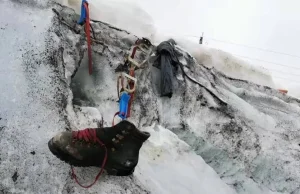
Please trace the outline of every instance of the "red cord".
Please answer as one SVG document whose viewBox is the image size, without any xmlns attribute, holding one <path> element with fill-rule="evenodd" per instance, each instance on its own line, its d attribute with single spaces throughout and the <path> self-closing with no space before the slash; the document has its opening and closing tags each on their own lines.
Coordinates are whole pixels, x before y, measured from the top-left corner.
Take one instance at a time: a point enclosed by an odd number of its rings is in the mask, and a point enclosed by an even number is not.
<svg viewBox="0 0 300 194">
<path fill-rule="evenodd" d="M 102 173 L 103 173 L 105 164 L 106 164 L 107 158 L 107 149 L 104 143 L 100 141 L 98 137 L 96 135 L 96 130 L 94 129 L 84 129 L 86 130 L 77 131 L 73 131 L 72 135 L 74 139 L 82 140 L 83 138 L 86 142 L 90 142 L 90 141 L 99 143 L 102 146 L 100 147 L 104 147 L 105 151 L 105 156 L 102 163 L 100 172 L 97 175 L 93 183 L 87 186 L 85 186 L 79 183 L 79 182 L 76 175 L 75 174 L 74 168 L 71 166 L 72 171 L 72 175 L 75 180 L 77 183 L 79 185 L 84 188 L 89 188 L 93 186 L 98 180 Z"/>
<path fill-rule="evenodd" d="M 114 119 L 119 113 L 120 112 L 116 112 L 113 118 L 112 125 L 112 126 L 116 125 L 114 123 Z"/>
<path fill-rule="evenodd" d="M 125 117 L 129 118 L 131 114 L 131 107 L 133 100 L 134 96 L 134 92 L 133 91 L 130 95 L 130 100 L 128 105 L 128 109 L 127 116 Z M 138 46 L 136 45 L 133 49 L 131 56 L 131 57 L 133 60 L 136 53 Z M 130 76 L 135 77 L 134 70 L 134 68 L 129 70 L 131 71 L 129 72 Z M 133 90 L 134 84 L 133 82 L 129 82 L 129 86 L 131 90 L 132 88 Z M 137 39 L 136 44 L 138 44 L 139 39 L 138 41 Z"/>
<path fill-rule="evenodd" d="M 136 53 L 136 51 L 138 47 L 139 46 L 135 46 L 133 49 L 133 51 L 131 57 L 133 60 Z"/>
<path fill-rule="evenodd" d="M 129 118 L 131 113 L 131 107 L 133 100 L 135 91 L 134 93 L 133 91 L 130 95 L 130 100 L 128 104 L 128 107 L 127 118 Z M 130 72 L 130 76 L 134 77 L 135 76 L 134 69 L 131 69 Z M 130 83 L 129 81 L 129 85 L 130 89 L 133 89 L 134 85 L 135 84 L 131 81 Z"/>
<path fill-rule="evenodd" d="M 88 55 L 89 71 L 90 76 L 92 73 L 92 54 L 91 45 L 90 28 L 90 16 L 89 12 L 88 3 L 86 2 L 85 1 L 84 6 L 86 10 L 86 24 L 85 28 L 87 40 L 88 51 Z"/>
</svg>

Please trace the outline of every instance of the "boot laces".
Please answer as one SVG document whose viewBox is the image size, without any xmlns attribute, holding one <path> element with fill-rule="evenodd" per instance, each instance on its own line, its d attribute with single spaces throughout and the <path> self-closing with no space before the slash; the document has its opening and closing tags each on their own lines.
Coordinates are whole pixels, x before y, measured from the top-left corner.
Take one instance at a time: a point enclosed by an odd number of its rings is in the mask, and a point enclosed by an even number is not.
<svg viewBox="0 0 300 194">
<path fill-rule="evenodd" d="M 107 159 L 107 149 L 104 143 L 97 137 L 96 133 L 96 129 L 92 129 L 88 128 L 83 130 L 78 131 L 74 131 L 72 132 L 72 136 L 73 140 L 84 140 L 89 143 L 91 142 L 96 143 L 97 143 L 102 147 L 105 149 L 105 154 L 101 167 L 101 169 L 97 175 L 93 183 L 87 186 L 85 186 L 79 183 L 79 182 L 76 175 L 75 174 L 74 168 L 71 166 L 72 171 L 72 175 L 75 180 L 77 183 L 79 185 L 84 188 L 89 188 L 95 184 L 103 172 Z"/>
<path fill-rule="evenodd" d="M 96 134 L 96 131 L 97 130 L 88 128 L 83 130 L 78 131 L 74 131 L 72 132 L 72 136 L 74 140 L 84 140 L 88 143 L 98 143 L 102 146 L 104 146 L 104 145 L 99 139 Z"/>
</svg>

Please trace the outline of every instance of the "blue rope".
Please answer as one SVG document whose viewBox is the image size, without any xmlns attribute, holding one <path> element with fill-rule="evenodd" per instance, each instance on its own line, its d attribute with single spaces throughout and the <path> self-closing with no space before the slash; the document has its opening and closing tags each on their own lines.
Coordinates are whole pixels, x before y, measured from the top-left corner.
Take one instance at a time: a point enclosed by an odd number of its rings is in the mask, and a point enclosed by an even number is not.
<svg viewBox="0 0 300 194">
<path fill-rule="evenodd" d="M 88 3 L 87 0 L 82 0 L 81 9 L 81 14 L 80 18 L 78 22 L 78 24 L 83 25 L 85 23 L 86 19 L 86 10 L 84 6 L 84 3 Z"/>
</svg>

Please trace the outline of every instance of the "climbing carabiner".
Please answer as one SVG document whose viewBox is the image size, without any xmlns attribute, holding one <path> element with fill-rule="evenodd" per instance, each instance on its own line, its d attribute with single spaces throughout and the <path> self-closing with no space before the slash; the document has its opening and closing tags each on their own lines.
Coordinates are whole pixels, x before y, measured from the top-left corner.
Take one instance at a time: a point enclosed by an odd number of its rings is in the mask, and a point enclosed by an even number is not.
<svg viewBox="0 0 300 194">
<path fill-rule="evenodd" d="M 123 72 L 118 75 L 117 83 L 118 93 L 119 91 L 120 81 L 121 83 L 121 90 L 122 88 L 124 92 L 125 91 L 129 93 L 133 93 L 135 91 L 137 82 L 137 79 Z M 133 87 L 131 88 L 129 88 L 129 83 L 130 81 L 133 82 Z M 118 96 L 120 96 L 119 93 Z"/>
</svg>

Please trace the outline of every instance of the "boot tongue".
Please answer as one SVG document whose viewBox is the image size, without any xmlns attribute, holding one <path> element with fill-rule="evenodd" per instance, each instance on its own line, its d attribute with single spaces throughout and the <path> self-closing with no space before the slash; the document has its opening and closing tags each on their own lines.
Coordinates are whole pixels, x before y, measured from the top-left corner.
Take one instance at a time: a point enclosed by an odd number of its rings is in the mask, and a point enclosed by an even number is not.
<svg viewBox="0 0 300 194">
<path fill-rule="evenodd" d="M 115 138 L 117 134 L 123 135 L 122 134 L 123 132 L 128 133 L 129 133 L 129 136 L 133 137 L 137 140 L 141 141 L 142 142 L 146 141 L 150 136 L 150 133 L 138 130 L 135 126 L 135 125 L 130 122 L 126 120 L 124 120 L 114 126 L 100 129 L 96 130 L 97 136 L 99 138 L 105 142 L 105 143 L 111 141 L 111 139 Z"/>
<path fill-rule="evenodd" d="M 147 140 L 150 136 L 150 133 L 143 131 L 138 130 L 135 126 L 135 125 L 130 122 L 126 120 L 124 120 L 122 121 L 116 125 L 116 126 L 120 125 L 118 126 L 123 130 L 127 131 L 128 132 L 133 134 L 131 135 L 143 142 Z"/>
</svg>

